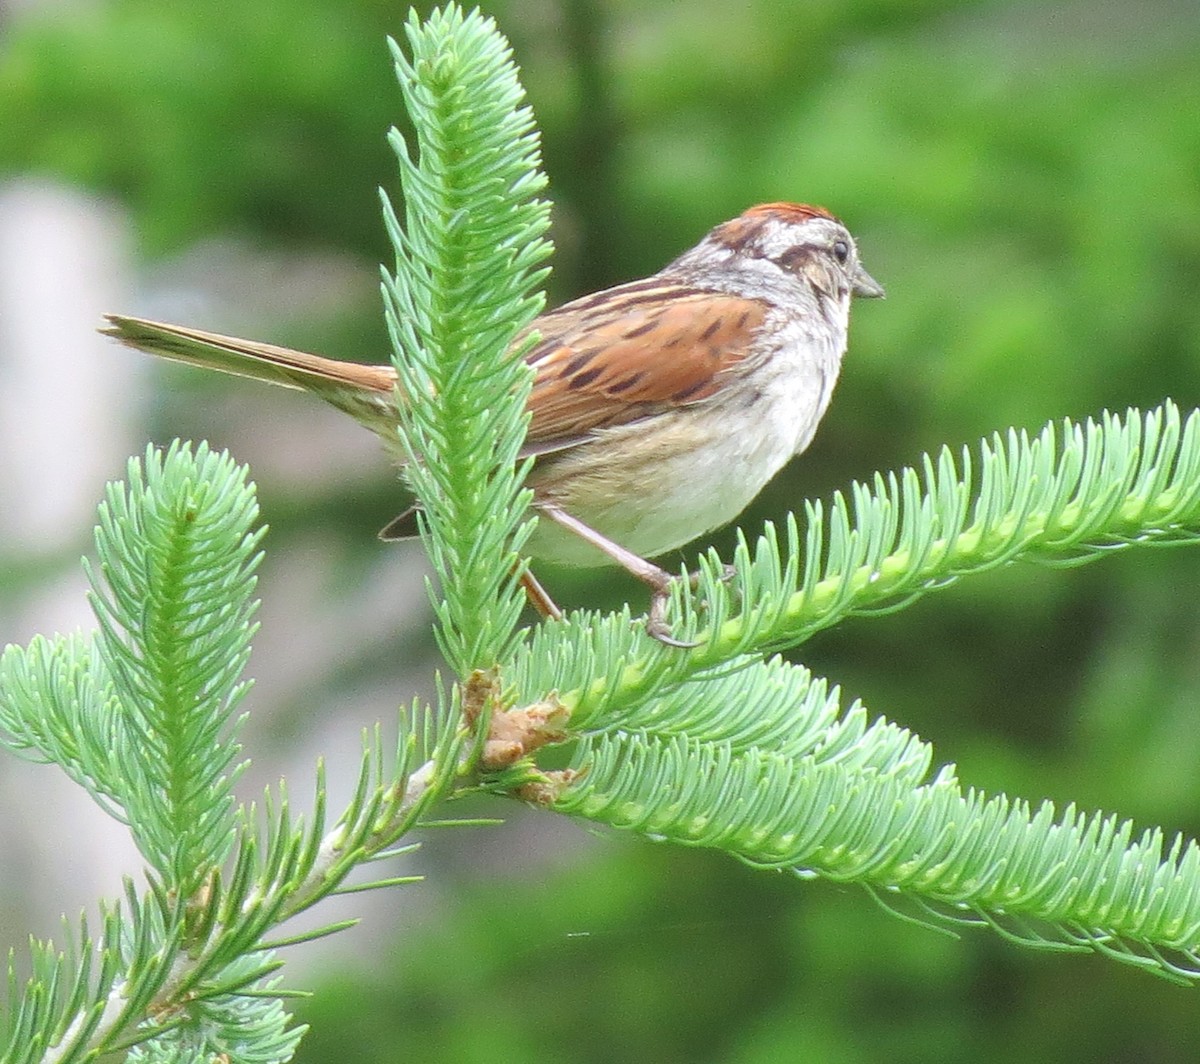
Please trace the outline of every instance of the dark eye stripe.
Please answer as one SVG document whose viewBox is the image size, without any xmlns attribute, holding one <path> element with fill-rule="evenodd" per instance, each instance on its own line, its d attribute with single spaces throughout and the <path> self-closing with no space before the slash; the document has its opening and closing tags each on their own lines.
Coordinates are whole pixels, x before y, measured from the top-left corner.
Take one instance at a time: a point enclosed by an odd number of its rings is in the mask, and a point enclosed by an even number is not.
<svg viewBox="0 0 1200 1064">
<path fill-rule="evenodd" d="M 811 257 L 813 249 L 806 245 L 800 245 L 791 248 L 784 252 L 778 259 L 779 265 L 788 270 L 797 269 Z"/>
</svg>

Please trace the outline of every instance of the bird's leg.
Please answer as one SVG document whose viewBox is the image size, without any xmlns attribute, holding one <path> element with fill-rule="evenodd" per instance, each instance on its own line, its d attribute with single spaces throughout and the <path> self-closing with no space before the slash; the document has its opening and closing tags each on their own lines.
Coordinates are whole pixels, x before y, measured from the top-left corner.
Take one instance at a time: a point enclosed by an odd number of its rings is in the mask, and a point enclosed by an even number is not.
<svg viewBox="0 0 1200 1064">
<path fill-rule="evenodd" d="M 647 634 L 668 646 L 686 649 L 696 647 L 697 643 L 678 640 L 672 636 L 665 618 L 672 577 L 666 571 L 609 539 L 552 503 L 541 501 L 534 503 L 539 512 L 601 551 L 613 561 L 653 590 L 646 626 Z"/>
<path fill-rule="evenodd" d="M 544 619 L 561 620 L 563 616 L 562 611 L 530 570 L 526 568 L 520 574 L 519 581 L 526 594 L 527 600 Z"/>
<path fill-rule="evenodd" d="M 530 570 L 526 568 L 518 575 L 518 580 L 526 595 L 527 600 L 543 619 L 561 620 L 563 616 L 562 611 Z M 417 516 L 419 507 L 414 504 L 386 525 L 378 534 L 381 541 L 390 542 L 415 538 L 418 534 Z"/>
</svg>

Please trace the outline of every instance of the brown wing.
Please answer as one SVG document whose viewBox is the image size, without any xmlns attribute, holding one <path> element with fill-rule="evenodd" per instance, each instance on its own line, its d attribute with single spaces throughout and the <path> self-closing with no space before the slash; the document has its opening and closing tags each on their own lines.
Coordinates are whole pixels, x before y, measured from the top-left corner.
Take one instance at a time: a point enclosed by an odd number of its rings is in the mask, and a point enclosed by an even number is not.
<svg viewBox="0 0 1200 1064">
<path fill-rule="evenodd" d="M 630 423 L 660 410 L 702 401 L 716 392 L 723 377 L 736 371 L 749 354 L 752 337 L 765 318 L 766 308 L 761 301 L 703 291 L 653 278 L 581 298 L 544 315 L 533 324 L 543 338 L 527 357 L 537 372 L 530 404 L 532 416 L 525 453 L 540 453 L 573 446 L 595 429 Z"/>
</svg>

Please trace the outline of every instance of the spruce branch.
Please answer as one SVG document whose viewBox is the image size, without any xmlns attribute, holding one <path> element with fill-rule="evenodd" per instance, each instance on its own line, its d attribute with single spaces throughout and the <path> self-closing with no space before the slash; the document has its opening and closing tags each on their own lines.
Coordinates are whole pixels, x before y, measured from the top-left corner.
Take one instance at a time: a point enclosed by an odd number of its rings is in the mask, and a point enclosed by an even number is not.
<svg viewBox="0 0 1200 1064">
<path fill-rule="evenodd" d="M 504 673 L 520 691 L 556 690 L 579 728 L 677 684 L 722 670 L 739 657 L 797 645 L 851 615 L 896 609 L 967 576 L 1025 559 L 1055 566 L 1074 566 L 1134 545 L 1174 545 L 1200 540 L 1200 412 L 1186 417 L 1169 401 L 1152 411 L 1049 424 L 1034 438 L 1015 431 L 980 442 L 977 459 L 965 448 L 957 462 L 948 448 L 896 473 L 876 475 L 871 485 L 853 484 L 848 498 L 837 492 L 830 505 L 807 503 L 804 533 L 794 515 L 785 520 L 783 541 L 769 524 L 752 547 L 743 539 L 734 555 L 732 580 L 723 561 L 713 554 L 703 557 L 696 590 L 679 580 L 672 591 L 676 632 L 700 645 L 684 652 L 660 647 L 629 625 L 627 616 L 576 613 L 562 625 L 542 626 L 508 663 Z"/>
<path fill-rule="evenodd" d="M 0 745 L 29 760 L 57 764 L 72 780 L 81 785 L 110 816 L 125 823 L 123 796 L 125 789 L 116 755 L 120 722 L 113 699 L 109 697 L 110 679 L 95 643 L 79 635 L 34 638 L 27 647 L 7 646 L 0 658 Z"/>
<path fill-rule="evenodd" d="M 532 528 L 521 450 L 531 378 L 520 336 L 540 309 L 548 214 L 536 132 L 508 47 L 491 21 L 452 4 L 406 26 L 408 53 L 390 47 L 415 132 L 411 144 L 392 131 L 404 198 L 402 213 L 383 203 L 396 260 L 382 287 L 401 400 L 397 445 L 421 505 L 421 532 L 437 574 L 436 635 L 457 680 L 401 724 L 394 752 L 378 731 L 365 737 L 357 787 L 346 810 L 330 818 L 320 766 L 312 814 L 295 816 L 283 785 L 259 809 L 238 807 L 231 788 L 240 770 L 236 712 L 244 692 L 261 532 L 252 484 L 227 456 L 180 444 L 131 464 L 127 485 L 111 488 L 101 509 L 91 587 L 99 634 L 39 639 L 0 655 L 0 743 L 24 756 L 56 763 L 132 832 L 148 865 L 144 891 L 128 881 L 121 904 L 102 907 L 100 932 L 65 927 L 66 948 L 35 942 L 24 988 L 10 959 L 10 1006 L 0 1021 L 0 1060 L 84 1061 L 115 1051 L 141 1062 L 230 1058 L 263 1062 L 289 1059 L 302 1033 L 284 1012 L 278 949 L 349 927 L 349 920 L 286 936 L 280 925 L 329 896 L 409 882 L 412 876 L 352 882 L 357 867 L 409 849 L 402 841 L 452 791 L 473 784 L 658 840 L 722 850 L 753 866 L 858 883 L 952 924 L 985 924 L 1032 947 L 1097 951 L 1185 982 L 1200 978 L 1200 848 L 1114 818 L 964 791 L 951 765 L 934 771 L 932 747 L 902 727 L 842 702 L 839 689 L 801 667 L 762 658 L 854 614 L 893 609 L 959 578 L 1024 559 L 1069 566 L 1133 544 L 1200 540 L 1200 414 L 1182 420 L 1175 406 L 995 437 L 957 458 L 948 451 L 805 508 L 804 532 L 795 518 L 736 548 L 731 579 L 715 553 L 704 558 L 696 585 L 680 580 L 671 600 L 677 635 L 698 643 L 687 651 L 648 640 L 625 610 L 519 630 L 521 549 Z M 570 768 L 555 775 L 537 767 L 541 746 L 575 740 Z"/>
<path fill-rule="evenodd" d="M 949 765 L 930 781 L 914 788 L 903 761 L 879 767 L 815 753 L 788 758 L 767 747 L 738 748 L 732 743 L 633 733 L 608 733 L 585 739 L 573 762 L 571 782 L 554 796 L 553 809 L 662 841 L 723 850 L 758 868 L 792 870 L 912 898 L 936 921 L 987 924 L 1026 946 L 1076 951 L 1093 950 L 1184 984 L 1200 980 L 1200 847 L 1178 835 L 1168 841 L 1158 828 L 1136 834 L 1132 822 L 1109 815 L 1082 813 L 1072 804 L 1060 813 L 1047 801 L 1034 808 L 1026 802 L 963 789 Z M 867 747 L 887 739 L 885 725 Z"/>
<path fill-rule="evenodd" d="M 100 509 L 96 537 L 99 571 L 84 563 L 92 586 L 91 601 L 99 626 L 97 650 L 108 671 L 108 695 L 120 709 L 112 725 L 116 765 L 117 796 L 143 856 L 172 889 L 189 896 L 227 853 L 232 838 L 233 782 L 240 771 L 233 713 L 247 689 L 240 677 L 249 656 L 258 550 L 265 529 L 253 530 L 258 512 L 252 485 L 227 454 L 213 454 L 204 443 L 195 449 L 174 443 L 164 455 L 150 448 L 141 462 L 130 462 L 126 486 L 111 485 Z"/>
<path fill-rule="evenodd" d="M 518 652 L 506 674 L 517 692 L 558 691 L 580 742 L 565 773 L 508 775 L 549 808 L 663 841 L 723 850 L 752 865 L 862 884 L 881 898 L 898 895 L 939 922 L 984 925 L 1035 948 L 1096 951 L 1178 981 L 1200 979 L 1200 848 L 1154 829 L 1140 833 L 1116 817 L 964 791 L 948 765 L 927 780 L 933 751 L 910 733 L 882 719 L 868 725 L 861 705 L 841 713 L 838 693 L 800 667 L 759 660 L 762 649 L 797 641 L 854 613 L 894 609 L 955 579 L 1024 558 L 1054 565 L 1076 565 L 1134 544 L 1176 544 L 1200 541 L 1200 413 L 1183 420 L 1173 403 L 1150 412 L 1049 427 L 1032 440 L 1016 432 L 982 443 L 976 484 L 968 451 L 958 467 L 947 451 L 922 463 L 923 478 L 910 469 L 851 490 L 852 506 L 839 494 L 827 512 L 812 504 L 804 552 L 795 520 L 788 521 L 788 552 L 780 552 L 769 528 L 751 553 L 744 540 L 736 555 L 734 581 L 725 583 L 720 558 L 709 556 L 695 595 L 682 582 L 674 597 L 687 633 L 711 637 L 692 651 L 674 652 L 652 645 L 623 618 L 578 614 L 561 626 L 545 626 Z"/>
<path fill-rule="evenodd" d="M 282 1008 L 274 949 L 345 928 L 347 921 L 268 941 L 271 931 L 329 895 L 412 881 L 398 876 L 351 884 L 356 867 L 409 849 L 397 844 L 477 759 L 491 703 L 463 714 L 471 682 L 441 693 L 436 711 L 413 710 L 389 756 L 379 732 L 365 740 L 358 785 L 349 807 L 327 828 L 323 776 L 318 770 L 316 808 L 307 823 L 291 814 L 286 789 L 267 796 L 262 815 L 235 807 L 237 705 L 244 694 L 259 541 L 253 487 L 228 457 L 179 443 L 131 464 L 127 484 L 112 486 L 99 515 L 96 569 L 89 569 L 99 635 L 39 640 L 0 656 L 0 742 L 23 756 L 57 763 L 132 831 L 149 866 L 144 897 L 129 882 L 122 906 L 108 907 L 98 941 L 81 924 L 65 952 L 34 946 L 32 978 L 20 989 L 10 963 L 10 1010 L 0 1021 L 0 1059 L 74 1061 L 122 1050 L 138 1061 L 211 1059 L 226 1054 L 247 1061 L 288 1060 L 300 1036 Z M 405 405 L 398 446 L 407 448 L 426 509 L 426 534 L 444 590 L 439 639 L 465 679 L 474 660 L 492 660 L 516 640 L 518 550 L 529 530 L 519 451 L 529 373 L 513 338 L 539 310 L 547 205 L 538 200 L 537 138 L 507 46 L 490 21 L 452 6 L 407 26 L 411 60 L 392 45 L 398 75 L 417 130 L 415 162 L 395 133 L 405 195 L 405 227 L 385 204 L 385 220 L 396 244 L 397 275 L 384 283 L 403 395 L 422 398 Z"/>
<path fill-rule="evenodd" d="M 519 550 L 534 526 L 526 514 L 530 494 L 522 485 L 530 463 L 517 461 L 525 430 L 532 373 L 522 357 L 530 342 L 512 343 L 543 306 L 539 287 L 548 271 L 539 265 L 552 250 L 545 238 L 550 205 L 537 197 L 547 183 L 539 170 L 539 139 L 509 48 L 492 20 L 450 4 L 421 22 L 413 12 L 406 27 L 411 59 L 391 41 L 397 76 L 416 133 L 413 150 L 396 129 L 389 137 L 400 165 L 405 225 L 384 196 L 385 223 L 396 254 L 395 273 L 384 277 L 383 292 L 398 378 L 401 446 L 408 460 L 406 474 L 422 507 L 421 533 L 439 580 L 441 596 L 433 595 L 440 647 L 460 678 L 502 659 L 511 650 L 524 597 L 516 579 L 521 565 Z"/>
</svg>

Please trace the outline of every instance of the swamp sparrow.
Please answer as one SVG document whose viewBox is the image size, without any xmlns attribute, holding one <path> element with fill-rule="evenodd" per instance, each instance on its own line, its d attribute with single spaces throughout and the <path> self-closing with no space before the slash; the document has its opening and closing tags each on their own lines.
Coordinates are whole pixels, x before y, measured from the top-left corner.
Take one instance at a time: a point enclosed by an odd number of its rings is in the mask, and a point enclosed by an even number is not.
<svg viewBox="0 0 1200 1064">
<path fill-rule="evenodd" d="M 655 589 L 647 631 L 667 643 L 673 642 L 663 618 L 670 576 L 646 559 L 673 550 L 735 518 L 786 462 L 807 447 L 830 400 L 846 345 L 851 297 L 883 297 L 884 290 L 860 265 L 854 239 L 841 223 L 821 207 L 773 202 L 754 207 L 715 228 L 657 274 L 574 300 L 537 318 L 530 327 L 542 337 L 526 356 L 536 373 L 529 405 L 531 420 L 523 453 L 538 459 L 528 480 L 541 520 L 527 547 L 531 556 L 578 567 L 617 563 Z M 312 392 L 379 434 L 395 455 L 395 374 L 392 367 L 337 361 L 266 344 L 111 314 L 106 333 L 150 354 Z M 543 612 L 558 616 L 553 604 L 530 575 L 524 585 Z M 401 538 L 416 531 L 407 514 L 384 529 L 384 538 Z"/>
</svg>

